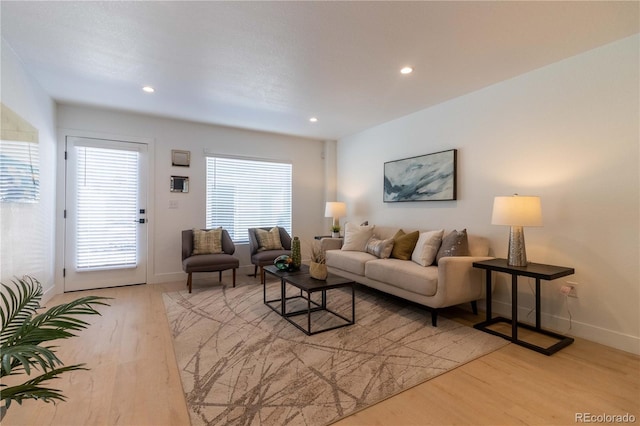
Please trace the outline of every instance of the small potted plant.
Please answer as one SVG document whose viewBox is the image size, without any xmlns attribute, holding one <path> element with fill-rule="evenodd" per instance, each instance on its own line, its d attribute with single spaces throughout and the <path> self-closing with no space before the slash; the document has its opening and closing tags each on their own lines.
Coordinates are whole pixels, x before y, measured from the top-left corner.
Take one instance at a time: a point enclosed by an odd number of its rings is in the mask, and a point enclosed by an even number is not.
<svg viewBox="0 0 640 426">
<path fill-rule="evenodd" d="M 333 238 L 338 238 L 340 237 L 340 233 L 341 227 L 338 225 L 333 225 L 331 228 Z"/>
<path fill-rule="evenodd" d="M 325 253 L 318 244 L 314 244 L 311 248 L 311 256 L 309 268 L 310 277 L 321 280 L 325 280 L 328 276 L 328 272 L 326 264 L 326 258 Z"/>
</svg>

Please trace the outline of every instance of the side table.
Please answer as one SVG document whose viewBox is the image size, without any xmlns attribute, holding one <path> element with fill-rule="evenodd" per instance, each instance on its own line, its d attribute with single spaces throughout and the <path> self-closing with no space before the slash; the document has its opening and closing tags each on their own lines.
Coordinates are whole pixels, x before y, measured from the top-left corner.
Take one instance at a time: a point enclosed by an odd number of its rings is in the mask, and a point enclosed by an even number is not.
<svg viewBox="0 0 640 426">
<path fill-rule="evenodd" d="M 541 324 L 540 302 L 541 298 L 540 291 L 540 280 L 554 280 L 558 278 L 574 274 L 576 270 L 566 267 L 533 263 L 523 267 L 509 266 L 506 259 L 492 259 L 473 263 L 474 267 L 486 270 L 486 292 L 488 296 L 486 300 L 486 321 L 474 325 L 474 328 L 502 337 L 516 344 L 533 350 L 546 355 L 550 355 L 573 343 L 575 339 L 556 333 L 542 329 Z M 502 317 L 492 318 L 492 303 L 491 299 L 492 271 L 510 274 L 512 278 L 512 319 Z M 535 304 L 536 320 L 535 327 L 518 321 L 517 288 L 518 276 L 535 278 Z M 548 347 L 540 346 L 518 339 L 518 326 L 557 339 L 558 342 Z M 499 322 L 511 323 L 512 332 L 510 336 L 487 327 Z"/>
</svg>

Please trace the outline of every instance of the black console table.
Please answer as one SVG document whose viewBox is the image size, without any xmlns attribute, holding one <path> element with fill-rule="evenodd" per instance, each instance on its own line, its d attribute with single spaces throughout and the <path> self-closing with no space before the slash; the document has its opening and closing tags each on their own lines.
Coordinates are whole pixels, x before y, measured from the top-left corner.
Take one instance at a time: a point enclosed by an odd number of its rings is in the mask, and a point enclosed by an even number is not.
<svg viewBox="0 0 640 426">
<path fill-rule="evenodd" d="M 474 325 L 474 328 L 502 337 L 514 343 L 549 356 L 572 343 L 575 339 L 542 329 L 541 324 L 540 302 L 541 298 L 540 291 L 540 279 L 548 280 L 548 281 L 574 274 L 576 270 L 566 267 L 533 263 L 523 267 L 509 266 L 506 259 L 493 259 L 473 263 L 474 267 L 486 270 L 486 321 Z M 492 303 L 491 299 L 492 271 L 506 273 L 512 275 L 512 319 L 502 317 L 492 318 Z M 535 278 L 535 302 L 536 322 L 535 327 L 518 321 L 517 286 L 518 276 L 523 276 Z M 518 339 L 518 326 L 557 339 L 558 342 L 549 347 L 543 347 Z M 512 329 L 511 336 L 502 333 L 489 328 L 489 326 L 499 322 L 510 323 Z"/>
</svg>

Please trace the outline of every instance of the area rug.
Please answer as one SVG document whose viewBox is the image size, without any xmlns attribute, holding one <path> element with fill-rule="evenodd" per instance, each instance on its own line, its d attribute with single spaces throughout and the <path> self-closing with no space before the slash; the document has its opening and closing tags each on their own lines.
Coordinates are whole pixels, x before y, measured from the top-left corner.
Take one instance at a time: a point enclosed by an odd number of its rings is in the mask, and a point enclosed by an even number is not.
<svg viewBox="0 0 640 426">
<path fill-rule="evenodd" d="M 167 293 L 163 296 L 192 425 L 326 425 L 506 345 L 505 340 L 440 317 L 437 327 L 431 327 L 430 312 L 411 304 L 362 287 L 356 288 L 356 324 L 311 336 L 307 336 L 263 303 L 263 289 L 261 285 L 249 284 L 233 288 L 221 285 L 195 290 L 191 295 L 186 291 Z M 329 291 L 327 297 L 329 308 L 348 317 L 351 311 L 351 292 L 340 289 Z M 330 325 L 336 318 L 325 313 L 316 313 L 312 319 L 315 326 Z M 271 299 L 279 290 L 279 283 L 273 281 L 268 284 Z"/>
</svg>

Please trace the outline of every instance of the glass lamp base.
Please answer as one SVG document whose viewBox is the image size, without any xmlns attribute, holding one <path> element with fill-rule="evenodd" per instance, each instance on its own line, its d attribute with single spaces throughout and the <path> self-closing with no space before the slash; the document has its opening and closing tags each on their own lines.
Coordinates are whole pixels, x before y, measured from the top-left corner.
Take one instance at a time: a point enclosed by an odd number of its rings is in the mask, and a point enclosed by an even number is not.
<svg viewBox="0 0 640 426">
<path fill-rule="evenodd" d="M 526 254 L 524 234 L 522 226 L 511 226 L 509 240 L 508 259 L 508 266 L 516 266 L 523 267 L 528 265 Z"/>
</svg>

